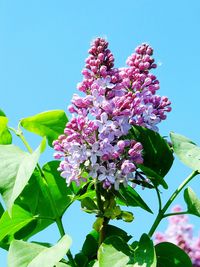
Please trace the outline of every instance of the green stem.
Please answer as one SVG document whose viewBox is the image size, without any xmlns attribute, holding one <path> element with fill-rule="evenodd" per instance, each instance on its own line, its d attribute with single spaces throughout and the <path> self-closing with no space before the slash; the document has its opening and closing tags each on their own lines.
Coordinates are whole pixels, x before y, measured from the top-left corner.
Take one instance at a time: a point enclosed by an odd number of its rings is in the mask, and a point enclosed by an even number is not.
<svg viewBox="0 0 200 267">
<path fill-rule="evenodd" d="M 171 216 L 179 215 L 183 215 L 188 214 L 188 211 L 183 211 L 181 212 L 167 213 L 163 215 L 163 218 Z"/>
<path fill-rule="evenodd" d="M 109 218 L 105 217 L 103 217 L 103 222 L 102 227 L 99 233 L 99 246 L 102 244 L 106 236 L 106 228 L 109 222 Z"/>
<path fill-rule="evenodd" d="M 171 204 L 181 191 L 195 176 L 199 174 L 199 172 L 197 171 L 193 171 L 180 185 L 174 192 L 164 206 L 159 212 L 148 234 L 151 237 L 154 233 L 160 222 L 165 216 L 165 213 Z"/>
<path fill-rule="evenodd" d="M 23 134 L 23 133 L 19 127 L 18 125 L 18 130 L 17 130 L 12 127 L 7 127 L 16 134 L 22 141 L 27 149 L 29 153 L 33 153 L 33 151 L 29 144 L 26 140 Z"/>
<path fill-rule="evenodd" d="M 159 213 L 162 209 L 162 203 L 160 193 L 157 187 L 156 188 L 155 187 L 158 199 L 159 209 Z"/>
<path fill-rule="evenodd" d="M 100 185 L 97 180 L 95 183 L 95 190 L 96 194 L 97 204 L 98 207 L 100 212 L 99 216 L 103 216 L 104 211 L 103 206 L 103 205 L 101 197 L 100 189 Z"/>
<path fill-rule="evenodd" d="M 56 223 L 60 233 L 60 234 L 62 238 L 65 234 L 65 232 L 63 224 L 61 219 L 60 217 L 56 219 Z M 67 257 L 68 257 L 70 264 L 71 262 L 72 267 L 76 267 L 76 263 L 75 262 L 72 254 L 70 250 L 70 248 L 67 253 Z"/>
<path fill-rule="evenodd" d="M 65 232 L 63 224 L 61 218 L 57 218 L 56 221 L 57 226 L 59 230 L 59 231 L 62 238 L 65 234 Z"/>
<path fill-rule="evenodd" d="M 40 185 L 42 185 L 40 187 L 44 194 L 49 200 L 50 205 L 52 210 L 54 214 L 54 219 L 56 222 L 59 232 L 62 238 L 65 234 L 65 231 L 63 225 L 62 220 L 57 209 L 57 207 L 50 190 L 45 176 L 43 171 L 39 164 L 37 162 L 37 168 L 42 178 L 41 180 L 40 177 L 37 176 L 37 180 Z M 33 151 L 29 144 L 25 138 L 20 128 L 17 129 L 19 130 L 15 130 L 15 129 L 10 127 L 10 130 L 14 131 L 16 135 L 20 138 L 29 152 L 29 153 L 33 153 Z M 72 254 L 70 250 L 68 250 L 67 254 L 69 261 L 72 265 L 72 267 L 76 267 Z"/>
<path fill-rule="evenodd" d="M 99 215 L 99 217 L 103 218 L 103 221 L 102 226 L 99 232 L 99 246 L 101 245 L 105 238 L 106 232 L 106 228 L 108 224 L 109 220 L 109 218 L 105 217 L 104 214 L 104 210 L 103 203 L 101 198 L 100 185 L 97 180 L 95 183 L 95 187 L 97 203 L 98 208 L 100 212 Z"/>
</svg>

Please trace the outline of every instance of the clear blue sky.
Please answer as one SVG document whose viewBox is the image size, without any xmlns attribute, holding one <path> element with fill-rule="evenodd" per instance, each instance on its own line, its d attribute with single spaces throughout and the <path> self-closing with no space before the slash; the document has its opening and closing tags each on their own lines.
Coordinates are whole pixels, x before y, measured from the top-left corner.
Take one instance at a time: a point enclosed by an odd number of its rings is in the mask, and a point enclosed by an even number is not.
<svg viewBox="0 0 200 267">
<path fill-rule="evenodd" d="M 76 85 L 82 78 L 80 73 L 91 41 L 94 37 L 100 36 L 107 37 L 116 60 L 116 66 L 123 66 L 126 59 L 132 52 L 136 46 L 142 42 L 149 42 L 154 48 L 156 59 L 162 64 L 155 72 L 159 79 L 161 84 L 160 94 L 168 96 L 172 102 L 173 110 L 166 121 L 160 125 L 160 131 L 162 135 L 168 135 L 171 130 L 178 132 L 189 137 L 200 144 L 200 128 L 199 124 L 200 110 L 200 28 L 200 1 L 196 0 L 162 1 L 157 0 L 91 1 L 87 0 L 83 1 L 21 0 L 14 1 L 8 0 L 0 0 L 0 106 L 6 113 L 10 119 L 10 125 L 15 127 L 20 118 L 35 114 L 50 109 L 66 109 L 70 101 L 72 94 L 76 92 Z M 94 217 L 80 212 L 79 204 L 74 204 L 64 218 L 65 230 L 74 240 L 72 251 L 78 251 L 86 233 L 91 229 Z M 152 222 L 154 217 L 142 211 L 134 209 L 135 221 L 131 224 L 117 223 L 137 238 L 143 232 L 149 230 L 148 225 Z M 176 160 L 174 167 L 167 177 L 171 189 L 167 192 L 163 191 L 164 200 L 170 195 L 172 191 L 190 171 Z M 45 232 L 34 237 L 33 240 L 42 240 L 48 242 L 54 242 L 59 238 L 56 227 L 52 226 Z M 145 190 L 142 194 L 151 207 L 155 209 L 156 205 L 155 193 Z M 6 253 L 0 249 L 0 267 L 6 266 Z M 192 186 L 200 197 L 199 176 Z M 29 142 L 36 146 L 40 139 L 28 134 Z M 200 226 L 199 218 L 191 217 L 197 233 Z M 48 154 L 42 161 L 51 160 L 52 150 Z M 160 229 L 164 228 L 166 224 L 162 223 Z M 183 203 L 180 197 L 177 202 Z"/>
</svg>

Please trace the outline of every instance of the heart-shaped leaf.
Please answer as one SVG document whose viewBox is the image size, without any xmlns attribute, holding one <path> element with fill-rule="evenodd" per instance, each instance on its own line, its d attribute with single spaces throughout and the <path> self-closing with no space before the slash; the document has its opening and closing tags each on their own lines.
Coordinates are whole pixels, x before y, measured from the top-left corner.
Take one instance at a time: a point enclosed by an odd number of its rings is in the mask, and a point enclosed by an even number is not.
<svg viewBox="0 0 200 267">
<path fill-rule="evenodd" d="M 192 263 L 189 257 L 185 252 L 175 245 L 171 243 L 167 242 L 164 242 L 157 244 L 155 247 L 157 259 L 157 267 L 165 267 L 163 266 L 170 267 L 192 267 Z"/>
<path fill-rule="evenodd" d="M 21 126 L 25 128 L 27 130 L 43 137 L 46 136 L 49 146 L 52 146 L 52 142 L 57 139 L 59 135 L 63 133 L 65 127 L 68 120 L 64 111 L 62 110 L 53 110 L 49 111 L 43 112 L 27 118 L 22 119 L 20 122 Z"/>
<path fill-rule="evenodd" d="M 11 212 L 12 206 L 17 197 L 19 196 L 28 182 L 35 168 L 39 158 L 42 149 L 44 145 L 43 141 L 40 146 L 31 154 L 23 151 L 15 145 L 0 145 L 0 191 L 5 202 L 9 212 Z"/>
<path fill-rule="evenodd" d="M 173 147 L 175 153 L 182 162 L 187 166 L 194 170 L 196 170 L 200 171 L 200 147 L 198 146 L 192 141 L 186 137 L 176 133 L 171 132 L 170 135 Z"/>
<path fill-rule="evenodd" d="M 122 267 L 129 266 L 127 265 L 130 260 L 129 254 L 129 250 L 128 246 L 120 237 L 116 236 L 112 236 L 108 238 L 104 241 L 104 242 L 100 247 L 98 251 L 98 258 L 99 266 L 102 267 L 112 266 L 113 267 Z"/>
<path fill-rule="evenodd" d="M 36 267 L 40 266 L 47 267 L 60 266 L 56 264 L 60 263 L 59 262 L 65 255 L 69 249 L 71 245 L 71 238 L 67 235 L 66 235 L 61 238 L 57 244 L 49 248 L 37 244 L 21 241 L 15 240 L 11 243 L 8 256 L 8 267 Z"/>
<path fill-rule="evenodd" d="M 86 237 L 85 241 L 84 241 L 82 249 L 82 253 L 87 256 L 87 257 L 92 259 L 96 254 L 98 249 L 98 244 L 99 234 L 96 230 L 92 230 Z"/>
<path fill-rule="evenodd" d="M 13 205 L 12 212 L 12 216 L 11 218 L 7 211 L 5 211 L 0 220 L 0 241 L 2 241 L 6 236 L 10 236 L 13 238 L 12 236 L 16 233 L 21 229 L 22 229 L 28 224 L 32 221 L 35 220 L 34 216 L 25 210 L 20 207 L 16 205 Z"/>
<path fill-rule="evenodd" d="M 141 169 L 145 174 L 145 175 L 149 177 L 155 185 L 161 184 L 164 188 L 168 188 L 166 182 L 161 182 L 170 169 L 172 165 L 173 161 L 173 155 L 169 145 L 165 139 L 160 136 L 160 134 L 144 127 L 138 126 L 133 126 L 128 135 L 128 139 L 133 139 L 141 143 L 143 147 L 143 155 L 144 163 L 140 165 Z"/>
<path fill-rule="evenodd" d="M 34 215 L 36 218 L 36 223 L 35 228 L 26 236 L 29 237 L 41 231 L 47 227 L 55 221 L 55 211 L 51 207 L 51 201 L 49 197 L 48 193 L 46 189 L 46 185 L 48 185 L 48 191 L 50 192 L 55 204 L 57 211 L 57 215 L 61 217 L 67 208 L 72 204 L 75 199 L 75 195 L 71 189 L 71 188 L 66 185 L 65 179 L 62 178 L 57 170 L 59 163 L 58 161 L 52 161 L 45 164 L 42 169 L 43 173 L 45 177 L 45 181 L 38 170 L 35 170 L 29 182 L 15 202 L 15 203 Z"/>
<path fill-rule="evenodd" d="M 190 187 L 189 187 L 184 190 L 184 198 L 188 208 L 188 211 L 189 213 L 197 216 L 200 217 L 200 200 L 194 192 Z"/>
<path fill-rule="evenodd" d="M 139 246 L 135 249 L 134 260 L 134 267 L 156 267 L 156 256 L 154 246 L 152 241 L 147 234 L 143 234 L 140 239 L 138 245 Z"/>
</svg>

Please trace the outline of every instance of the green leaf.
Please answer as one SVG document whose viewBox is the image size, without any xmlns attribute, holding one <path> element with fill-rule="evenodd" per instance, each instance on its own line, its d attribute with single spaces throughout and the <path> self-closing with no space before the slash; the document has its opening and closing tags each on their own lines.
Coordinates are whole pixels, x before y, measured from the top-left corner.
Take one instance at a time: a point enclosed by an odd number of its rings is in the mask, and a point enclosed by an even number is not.
<svg viewBox="0 0 200 267">
<path fill-rule="evenodd" d="M 21 241 L 14 240 L 11 244 L 9 251 L 8 258 L 8 267 L 36 267 L 40 266 L 47 267 L 52 267 L 59 263 L 59 262 L 65 255 L 69 249 L 71 245 L 71 239 L 69 236 L 65 235 L 60 240 L 57 244 L 52 247 L 48 248 L 44 247 L 40 245 Z"/>
<path fill-rule="evenodd" d="M 11 236 L 11 240 L 13 238 L 14 234 L 18 232 L 21 228 L 22 229 L 31 222 L 35 219 L 32 214 L 29 213 L 20 207 L 16 205 L 13 205 L 12 213 L 12 217 L 9 216 L 8 211 L 5 211 L 0 220 L 0 241 L 1 241 L 7 236 Z"/>
<path fill-rule="evenodd" d="M 131 212 L 126 211 L 122 211 L 120 215 L 120 217 L 121 217 L 123 221 L 128 222 L 132 222 L 134 219 L 133 213 Z"/>
<path fill-rule="evenodd" d="M 127 243 L 132 237 L 132 236 L 127 234 L 125 231 L 120 228 L 116 227 L 117 226 L 111 225 L 110 224 L 106 226 L 105 232 L 105 236 L 107 237 L 115 235 L 120 237 L 121 238 Z"/>
<path fill-rule="evenodd" d="M 85 197 L 85 198 L 81 200 L 81 204 L 82 210 L 88 213 L 96 213 L 98 212 L 98 208 L 94 201 L 89 197 Z"/>
<path fill-rule="evenodd" d="M 156 267 L 156 256 L 155 251 L 152 240 L 151 240 L 147 234 L 143 234 L 140 239 L 138 245 L 138 246 L 135 251 L 134 258 L 134 267 Z M 170 267 L 172 266 L 170 265 L 169 265 Z"/>
<path fill-rule="evenodd" d="M 130 259 L 128 255 L 126 255 L 130 253 L 129 252 L 128 246 L 120 237 L 116 236 L 112 236 L 112 237 L 107 238 L 104 242 L 100 247 L 98 252 L 98 256 L 99 266 L 102 267 L 106 267 L 110 266 L 115 267 L 123 267 L 128 266 L 127 263 L 128 263 Z"/>
<path fill-rule="evenodd" d="M 9 130 L 8 129 L 7 125 L 8 123 L 8 119 L 3 111 L 0 108 L 0 144 L 2 145 L 11 144 L 12 142 L 12 136 Z"/>
<path fill-rule="evenodd" d="M 32 243 L 44 246 L 44 247 L 48 247 L 48 248 L 52 246 L 52 244 L 45 242 L 32 241 L 31 243 Z"/>
<path fill-rule="evenodd" d="M 80 252 L 81 253 L 76 254 L 75 257 L 75 261 L 77 265 L 77 266 L 86 267 L 88 262 L 88 257 L 84 254 Z"/>
<path fill-rule="evenodd" d="M 71 245 L 72 241 L 70 237 L 67 235 L 66 235 L 62 237 L 57 244 L 50 248 L 46 248 L 33 259 L 28 265 L 28 267 L 37 267 L 41 265 L 41 263 L 43 267 L 48 267 L 52 266 L 52 267 L 60 261 L 65 255 L 69 249 Z"/>
<path fill-rule="evenodd" d="M 162 183 L 162 180 L 171 168 L 173 161 L 173 155 L 171 150 L 166 140 L 163 138 L 156 132 L 146 128 L 138 126 L 133 126 L 128 136 L 131 140 L 131 138 L 137 141 L 142 143 L 143 149 L 143 153 L 144 163 L 140 165 L 139 166 L 144 173 L 151 179 L 155 186 L 156 185 L 162 184 L 166 189 L 166 182 Z M 157 174 L 157 176 L 154 175 Z M 142 167 L 144 166 L 145 168 Z"/>
<path fill-rule="evenodd" d="M 190 258 L 189 257 L 185 252 L 175 245 L 171 243 L 167 242 L 163 242 L 156 245 L 155 248 L 157 259 L 157 267 L 170 267 L 192 267 L 192 263 Z"/>
<path fill-rule="evenodd" d="M 66 209 L 72 204 L 75 199 L 75 196 L 73 192 L 70 187 L 67 186 L 66 181 L 65 179 L 60 176 L 60 172 L 57 170 L 59 166 L 60 161 L 50 161 L 43 166 L 43 170 L 46 181 L 49 187 L 49 189 L 57 207 L 58 212 L 60 217 L 61 216 L 62 216 Z"/>
<path fill-rule="evenodd" d="M 2 109 L 0 109 L 0 116 L 2 116 L 6 117 L 6 115 Z"/>
<path fill-rule="evenodd" d="M 85 198 L 88 197 L 92 199 L 94 199 L 96 196 L 96 194 L 94 186 L 94 180 L 92 180 L 77 187 L 76 183 L 72 183 L 70 186 L 70 189 L 71 187 L 76 196 L 76 200 L 79 200 L 80 201 Z M 88 177 L 88 174 L 87 175 Z"/>
<path fill-rule="evenodd" d="M 175 153 L 182 162 L 187 166 L 194 170 L 196 170 L 200 171 L 200 147 L 199 147 L 192 141 L 186 137 L 179 134 L 178 134 L 171 132 L 170 135 L 173 147 Z"/>
<path fill-rule="evenodd" d="M 96 260 L 92 260 L 92 261 L 88 263 L 87 267 L 99 267 L 99 262 Z"/>
<path fill-rule="evenodd" d="M 32 227 L 31 231 L 27 232 L 26 239 L 26 240 L 30 237 L 36 234 L 44 229 L 54 222 L 54 215 L 52 209 L 51 209 L 48 197 L 42 191 L 40 186 L 37 180 L 41 180 L 42 178 L 38 170 L 35 170 L 31 177 L 31 178 L 21 194 L 20 195 L 16 200 L 15 203 L 21 207 L 35 216 L 36 220 L 35 219 L 36 224 Z"/>
<path fill-rule="evenodd" d="M 155 185 L 156 187 L 159 184 L 163 186 L 164 189 L 168 189 L 168 185 L 167 184 L 163 178 L 162 176 L 161 176 L 150 168 L 147 167 L 141 164 L 140 163 L 139 167 L 143 172 Z M 145 187 L 147 187 L 146 184 Z"/>
<path fill-rule="evenodd" d="M 81 250 L 83 254 L 87 256 L 90 260 L 91 259 L 96 255 L 98 248 L 98 244 L 99 234 L 96 230 L 92 230 L 86 237 L 86 238 L 83 244 L 82 250 Z"/>
<path fill-rule="evenodd" d="M 61 217 L 65 211 L 73 202 L 75 198 L 74 194 L 70 188 L 66 184 L 65 179 L 62 178 L 57 170 L 59 163 L 58 161 L 52 161 L 45 164 L 42 169 L 45 177 L 46 182 L 44 182 L 43 178 L 38 170 L 35 170 L 29 182 L 25 188 L 16 201 L 16 203 L 28 211 L 35 215 L 37 220 L 37 224 L 34 230 L 30 234 L 30 236 L 42 230 L 47 227 L 54 222 L 55 218 L 55 214 L 51 207 L 50 200 L 46 190 L 46 185 L 47 183 L 50 192 L 57 208 L 57 214 Z"/>
<path fill-rule="evenodd" d="M 57 267 L 71 267 L 71 265 L 65 264 L 67 263 L 59 262 L 54 266 Z"/>
<path fill-rule="evenodd" d="M 93 259 L 97 253 L 98 247 L 99 234 L 96 230 L 92 230 L 86 237 L 81 252 L 89 258 L 89 260 Z M 105 229 L 105 236 L 106 238 L 114 236 L 116 236 L 120 237 L 123 241 L 127 243 L 131 238 L 133 236 L 128 235 L 125 231 L 113 225 L 107 225 Z"/>
<path fill-rule="evenodd" d="M 151 209 L 148 206 L 143 200 L 137 192 L 130 186 L 125 187 L 122 185 L 117 193 L 117 191 L 116 190 L 117 202 L 118 204 L 123 205 L 129 206 L 136 207 L 138 206 L 147 211 L 151 213 L 153 213 Z"/>
<path fill-rule="evenodd" d="M 29 131 L 39 135 L 43 137 L 45 136 L 47 137 L 49 146 L 52 146 L 52 142 L 57 139 L 60 134 L 63 134 L 65 126 L 68 121 L 68 120 L 64 111 L 62 110 L 53 110 L 49 111 L 43 112 L 27 118 L 22 119 L 20 123 L 22 127 Z"/>
<path fill-rule="evenodd" d="M 188 211 L 189 213 L 197 216 L 200 217 L 200 200 L 194 192 L 190 187 L 189 187 L 184 190 L 184 198 L 187 205 Z"/>
<path fill-rule="evenodd" d="M 41 150 L 41 145 L 31 154 L 27 153 L 23 151 L 15 145 L 0 145 L 0 191 L 5 202 L 9 212 L 11 212 L 12 206 L 17 197 L 18 197 L 28 182 L 35 168 L 39 158 Z"/>
<path fill-rule="evenodd" d="M 2 215 L 4 213 L 4 209 L 1 203 L 0 204 L 0 219 Z"/>
</svg>

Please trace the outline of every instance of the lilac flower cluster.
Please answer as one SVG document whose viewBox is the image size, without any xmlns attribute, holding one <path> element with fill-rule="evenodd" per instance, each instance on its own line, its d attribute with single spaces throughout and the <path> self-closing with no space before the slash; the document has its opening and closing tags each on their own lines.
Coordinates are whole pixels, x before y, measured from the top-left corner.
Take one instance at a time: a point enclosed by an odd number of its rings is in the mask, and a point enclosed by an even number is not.
<svg viewBox="0 0 200 267">
<path fill-rule="evenodd" d="M 193 236 L 193 225 L 189 224 L 188 217 L 187 215 L 174 215 L 176 216 L 169 217 L 169 223 L 168 227 L 165 232 L 166 233 L 157 232 L 155 235 L 155 243 L 168 242 L 174 243 L 174 244 L 178 246 L 186 252 L 190 257 L 192 261 L 194 267 L 200 267 L 200 236 L 196 237 Z M 181 207 L 177 205 L 173 208 L 172 212 L 180 212 L 182 211 Z"/>
<path fill-rule="evenodd" d="M 97 38 L 93 42 L 89 51 L 89 56 L 86 60 L 85 67 L 82 72 L 84 78 L 82 82 L 77 85 L 78 89 L 85 94 L 84 98 L 76 94 L 72 98 L 72 103 L 69 107 L 69 111 L 73 114 L 71 121 L 67 123 L 64 133 L 53 144 L 56 151 L 55 157 L 57 159 L 63 158 L 59 168 L 62 177 L 66 178 L 68 184 L 75 180 L 78 185 L 81 180 L 86 180 L 85 173 L 87 172 L 89 176 L 102 182 L 104 188 L 110 188 L 113 184 L 116 190 L 121 182 L 126 186 L 128 182 L 136 178 L 135 172 L 137 168 L 137 164 L 143 164 L 142 151 L 142 145 L 134 140 L 126 140 L 125 136 L 133 125 L 139 125 L 158 131 L 157 124 L 166 118 L 166 112 L 171 111 L 170 102 L 167 97 L 161 97 L 155 94 L 159 87 L 159 82 L 154 75 L 149 72 L 152 68 L 157 68 L 152 57 L 153 51 L 149 45 L 143 44 L 136 48 L 136 52 L 131 55 L 127 61 L 128 67 L 120 68 L 114 68 L 114 56 L 108 48 L 108 42 L 101 38 Z"/>
</svg>

